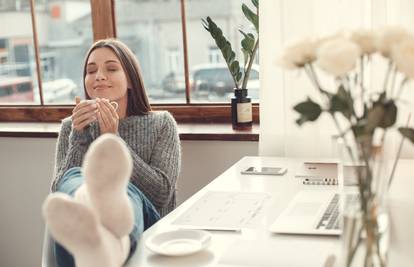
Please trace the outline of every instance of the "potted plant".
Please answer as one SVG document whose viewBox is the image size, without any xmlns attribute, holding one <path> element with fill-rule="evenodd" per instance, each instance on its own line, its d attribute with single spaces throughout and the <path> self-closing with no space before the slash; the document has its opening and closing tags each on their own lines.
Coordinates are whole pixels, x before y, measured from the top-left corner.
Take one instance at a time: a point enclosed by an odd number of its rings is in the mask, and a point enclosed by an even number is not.
<svg viewBox="0 0 414 267">
<path fill-rule="evenodd" d="M 254 13 L 247 5 L 242 4 L 242 10 L 244 15 L 251 23 L 253 25 L 257 35 L 257 39 L 253 33 L 247 33 L 241 30 L 238 31 L 243 35 L 243 39 L 241 41 L 241 48 L 244 58 L 243 68 L 241 68 L 231 44 L 223 34 L 223 32 L 217 24 L 209 17 L 202 19 L 203 27 L 210 33 L 221 52 L 234 82 L 234 90 L 235 96 L 232 100 L 232 121 L 233 129 L 244 130 L 252 128 L 252 107 L 250 99 L 247 97 L 248 93 L 247 83 L 249 79 L 250 72 L 259 44 L 259 39 L 258 35 L 259 31 L 259 14 L 258 10 L 259 6 L 259 0 L 250 0 L 256 9 Z"/>
</svg>

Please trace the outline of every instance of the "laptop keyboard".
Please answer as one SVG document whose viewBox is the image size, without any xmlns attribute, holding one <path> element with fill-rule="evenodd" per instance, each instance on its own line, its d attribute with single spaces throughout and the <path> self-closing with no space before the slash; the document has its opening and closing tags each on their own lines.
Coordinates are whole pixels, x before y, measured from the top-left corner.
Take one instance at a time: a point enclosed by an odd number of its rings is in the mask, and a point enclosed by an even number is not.
<svg viewBox="0 0 414 267">
<path fill-rule="evenodd" d="M 326 209 L 316 228 L 316 229 L 335 230 L 339 230 L 339 224 L 340 220 L 339 207 L 340 194 L 336 193 L 331 200 Z M 347 194 L 346 197 L 346 203 L 355 203 L 359 198 L 358 194 Z"/>
</svg>

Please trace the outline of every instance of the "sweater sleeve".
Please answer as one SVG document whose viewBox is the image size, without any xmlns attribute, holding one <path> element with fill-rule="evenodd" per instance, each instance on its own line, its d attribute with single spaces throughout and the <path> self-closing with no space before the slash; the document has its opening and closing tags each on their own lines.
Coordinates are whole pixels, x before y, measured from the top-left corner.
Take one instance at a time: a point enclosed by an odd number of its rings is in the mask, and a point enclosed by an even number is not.
<svg viewBox="0 0 414 267">
<path fill-rule="evenodd" d="M 180 142 L 176 122 L 169 112 L 164 113 L 162 126 L 158 133 L 158 138 L 152 151 L 149 163 L 147 163 L 131 149 L 130 149 L 133 160 L 133 172 L 131 178 L 132 182 L 146 195 L 156 208 L 160 209 L 168 205 L 175 190 L 177 178 L 180 170 L 181 160 Z"/>
<path fill-rule="evenodd" d="M 67 170 L 73 167 L 80 167 L 82 164 L 83 158 L 89 146 L 92 141 L 92 137 L 89 131 L 87 130 L 80 132 L 72 128 L 71 123 L 72 125 L 71 118 L 66 118 L 68 119 L 63 120 L 57 142 L 55 155 L 55 160 L 54 177 L 51 188 L 52 192 L 56 191 L 58 189 L 56 187 L 58 182 Z"/>
</svg>

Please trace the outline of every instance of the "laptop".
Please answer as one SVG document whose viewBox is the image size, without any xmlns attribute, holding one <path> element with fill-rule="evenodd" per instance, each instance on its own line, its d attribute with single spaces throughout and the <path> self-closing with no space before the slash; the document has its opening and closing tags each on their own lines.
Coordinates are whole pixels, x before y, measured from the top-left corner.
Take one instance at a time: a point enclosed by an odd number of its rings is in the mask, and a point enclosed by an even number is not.
<svg viewBox="0 0 414 267">
<path fill-rule="evenodd" d="M 273 233 L 288 234 L 323 235 L 340 235 L 341 231 L 340 227 L 341 223 L 340 209 L 341 195 L 337 190 L 305 190 L 299 192 L 289 204 L 287 208 L 282 212 L 271 226 L 269 230 Z M 354 202 L 358 201 L 358 194 L 355 192 L 350 192 L 346 194 L 346 201 L 350 201 Z"/>
</svg>

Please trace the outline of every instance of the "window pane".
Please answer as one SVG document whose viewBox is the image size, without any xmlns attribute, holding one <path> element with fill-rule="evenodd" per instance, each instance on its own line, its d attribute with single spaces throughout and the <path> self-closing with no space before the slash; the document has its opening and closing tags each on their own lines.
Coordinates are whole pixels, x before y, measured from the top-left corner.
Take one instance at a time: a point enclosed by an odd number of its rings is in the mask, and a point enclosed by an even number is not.
<svg viewBox="0 0 414 267">
<path fill-rule="evenodd" d="M 85 54 L 93 41 L 92 32 L 90 0 L 70 0 L 48 1 L 36 1 L 36 10 L 37 26 L 42 74 L 42 81 L 43 95 L 45 104 L 73 104 L 75 95 L 84 96 L 82 77 L 82 69 Z"/>
<path fill-rule="evenodd" d="M 0 37 L 0 104 L 35 104 L 34 91 L 33 87 L 37 85 L 37 79 L 32 32 L 32 28 L 30 10 L 30 4 L 29 0 L 20 1 L 12 0 L 2 0 L 0 3 Z"/>
<path fill-rule="evenodd" d="M 127 44 L 137 57 L 140 63 L 145 84 L 151 103 L 185 103 L 185 85 L 183 57 L 181 20 L 180 9 L 180 1 L 176 0 L 118 0 L 116 3 L 117 34 L 118 38 Z"/>
<path fill-rule="evenodd" d="M 230 99 L 233 95 L 234 82 L 220 51 L 217 47 L 211 35 L 202 26 L 201 19 L 210 16 L 222 30 L 224 35 L 230 42 L 238 60 L 242 66 L 244 61 L 240 43 L 243 37 L 239 31 L 250 32 L 256 35 L 253 27 L 243 14 L 241 8 L 243 2 L 253 10 L 256 10 L 251 7 L 251 1 L 229 0 L 226 1 L 218 0 L 205 1 L 201 0 L 186 0 L 187 29 L 191 90 L 191 102 L 230 102 Z M 258 59 L 256 59 L 251 71 L 249 82 L 247 86 L 249 94 L 253 101 L 257 102 L 259 97 L 259 74 Z"/>
</svg>

